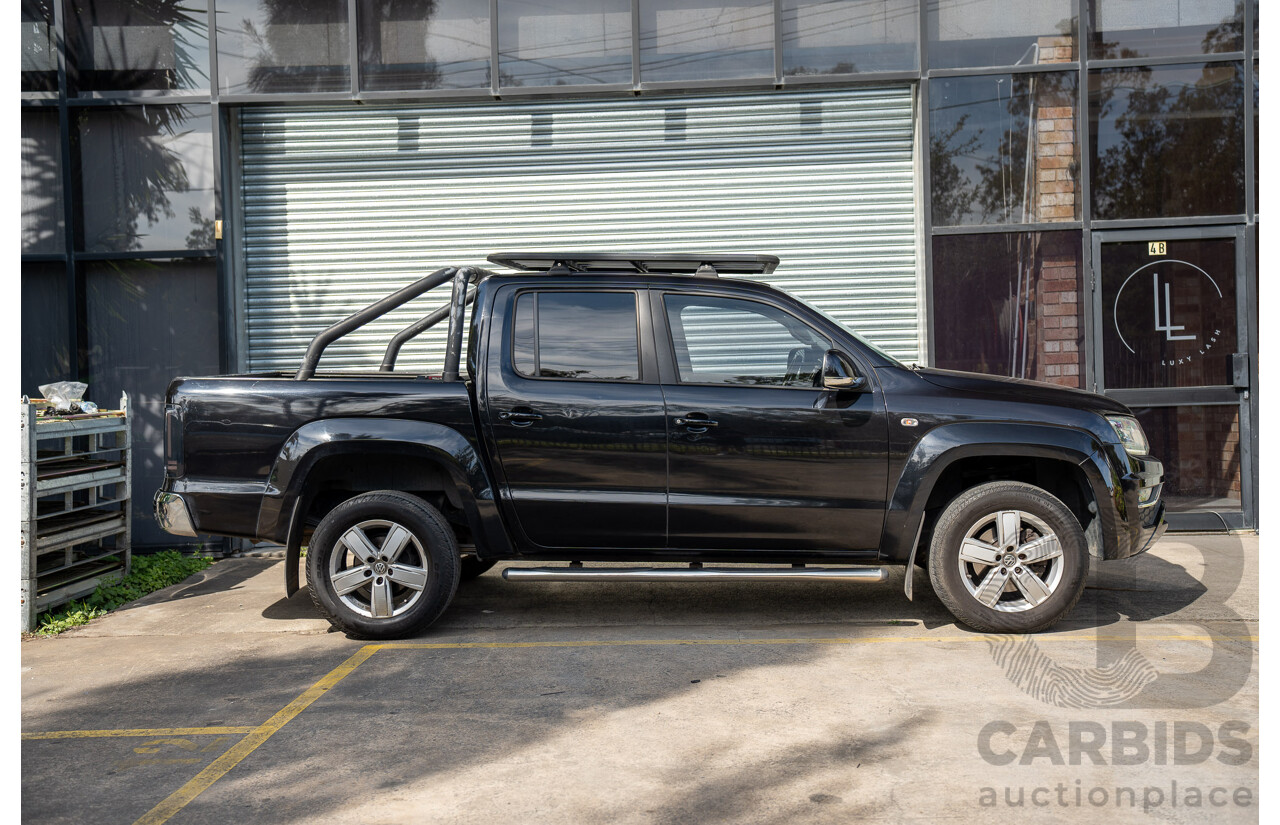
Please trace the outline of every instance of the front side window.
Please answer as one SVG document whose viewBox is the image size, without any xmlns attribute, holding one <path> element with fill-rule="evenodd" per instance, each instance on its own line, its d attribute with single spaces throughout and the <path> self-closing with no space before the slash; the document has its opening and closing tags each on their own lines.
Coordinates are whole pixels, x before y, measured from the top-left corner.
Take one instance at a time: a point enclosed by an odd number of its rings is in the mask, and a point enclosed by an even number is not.
<svg viewBox="0 0 1280 825">
<path fill-rule="evenodd" d="M 638 381 L 640 376 L 636 295 L 632 292 L 575 292 L 546 291 L 522 293 L 517 299 L 513 328 L 512 358 L 516 372 L 526 377 L 602 381 Z"/>
<path fill-rule="evenodd" d="M 819 384 L 824 353 L 831 347 L 828 340 L 794 317 L 773 307 L 752 301 L 692 295 L 666 295 L 664 300 L 679 376 L 681 383 L 790 387 L 813 387 Z"/>
</svg>

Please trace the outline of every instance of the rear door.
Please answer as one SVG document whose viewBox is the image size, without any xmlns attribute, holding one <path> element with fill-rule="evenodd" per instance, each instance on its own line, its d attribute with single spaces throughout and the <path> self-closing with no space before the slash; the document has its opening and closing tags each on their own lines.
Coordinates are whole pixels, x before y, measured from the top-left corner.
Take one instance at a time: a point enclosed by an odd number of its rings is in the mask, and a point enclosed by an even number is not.
<svg viewBox="0 0 1280 825">
<path fill-rule="evenodd" d="M 693 549 L 846 551 L 878 548 L 886 500 L 887 438 L 883 399 L 877 387 L 863 393 L 823 390 L 819 377 L 823 354 L 832 347 L 832 340 L 784 308 L 763 301 L 704 293 L 652 290 L 652 306 L 663 367 L 669 438 L 669 539 L 671 547 Z"/>
<path fill-rule="evenodd" d="M 662 548 L 666 541 L 666 424 L 644 289 L 549 284 L 505 287 L 497 294 L 488 347 L 484 415 L 502 478 L 502 505 L 524 534 L 527 553 L 542 548 Z"/>
</svg>

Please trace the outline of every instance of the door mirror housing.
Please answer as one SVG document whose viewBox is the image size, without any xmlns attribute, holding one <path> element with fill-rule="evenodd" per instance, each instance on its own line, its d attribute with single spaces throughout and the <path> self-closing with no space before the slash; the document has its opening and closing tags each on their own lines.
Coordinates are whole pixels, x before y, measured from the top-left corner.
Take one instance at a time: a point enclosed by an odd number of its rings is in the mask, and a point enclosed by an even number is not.
<svg viewBox="0 0 1280 825">
<path fill-rule="evenodd" d="M 868 383 L 866 378 L 857 374 L 850 365 L 846 357 L 836 350 L 829 350 L 824 354 L 822 370 L 822 387 L 828 390 L 862 392 L 867 391 Z"/>
</svg>

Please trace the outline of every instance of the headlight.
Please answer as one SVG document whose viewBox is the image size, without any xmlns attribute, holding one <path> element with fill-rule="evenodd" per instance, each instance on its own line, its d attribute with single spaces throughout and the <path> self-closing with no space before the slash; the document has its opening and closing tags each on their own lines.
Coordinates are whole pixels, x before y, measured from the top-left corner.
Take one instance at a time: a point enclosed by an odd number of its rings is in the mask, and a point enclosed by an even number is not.
<svg viewBox="0 0 1280 825">
<path fill-rule="evenodd" d="M 1149 453 L 1149 444 L 1140 424 L 1135 418 L 1128 416 L 1106 416 L 1108 421 L 1128 453 L 1135 455 L 1145 455 Z"/>
</svg>

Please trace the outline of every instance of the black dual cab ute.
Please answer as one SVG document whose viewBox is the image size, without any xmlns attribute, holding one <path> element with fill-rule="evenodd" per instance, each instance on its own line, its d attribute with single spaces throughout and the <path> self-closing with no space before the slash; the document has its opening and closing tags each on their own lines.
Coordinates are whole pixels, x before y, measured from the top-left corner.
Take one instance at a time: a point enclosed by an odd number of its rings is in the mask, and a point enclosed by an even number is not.
<svg viewBox="0 0 1280 825">
<path fill-rule="evenodd" d="M 166 477 L 154 500 L 157 521 L 176 535 L 216 534 L 285 544 L 286 590 L 295 593 L 302 546 L 311 597 L 331 623 L 355 637 L 392 638 L 414 633 L 443 614 L 460 583 L 502 561 L 533 562 L 504 568 L 504 579 L 541 581 L 884 580 L 886 565 L 926 565 L 933 588 L 957 620 L 984 632 L 1030 632 L 1045 629 L 1073 608 L 1082 593 L 1089 557 L 1120 560 L 1145 551 L 1164 533 L 1163 470 L 1130 410 L 1105 396 L 1036 382 L 906 366 L 817 310 L 766 284 L 722 275 L 766 275 L 778 258 L 741 255 L 535 252 L 491 255 L 488 260 L 515 272 L 500 275 L 477 267 L 443 268 L 334 325 L 314 338 L 298 372 L 176 379 L 168 389 L 165 423 Z M 453 285 L 449 303 L 394 335 L 377 372 L 316 372 L 330 342 L 437 286 Z M 394 371 L 403 343 L 442 322 L 449 326 L 441 375 Z"/>
</svg>

